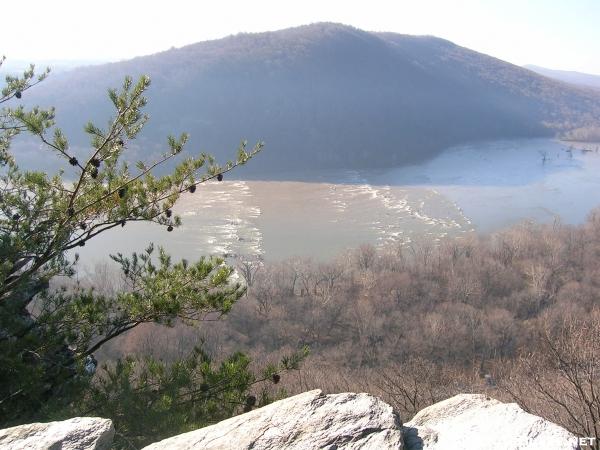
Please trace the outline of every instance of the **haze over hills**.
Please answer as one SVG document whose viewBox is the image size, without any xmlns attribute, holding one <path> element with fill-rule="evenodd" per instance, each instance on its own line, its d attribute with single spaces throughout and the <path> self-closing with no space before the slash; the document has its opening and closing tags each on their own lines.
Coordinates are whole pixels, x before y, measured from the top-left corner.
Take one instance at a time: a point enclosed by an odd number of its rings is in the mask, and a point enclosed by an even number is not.
<svg viewBox="0 0 600 450">
<path fill-rule="evenodd" d="M 105 88 L 119 86 L 124 76 L 148 74 L 152 79 L 147 110 L 151 118 L 138 145 L 130 145 L 134 151 L 157 153 L 163 150 L 167 134 L 188 131 L 191 135 L 188 151 L 208 151 L 223 159 L 233 156 L 240 139 L 266 142 L 265 152 L 243 172 L 261 172 L 275 178 L 281 171 L 332 168 L 364 168 L 406 164 L 428 158 L 449 146 L 470 141 L 504 138 L 550 136 L 595 125 L 600 117 L 600 94 L 590 90 L 563 84 L 527 70 L 435 37 L 368 32 L 340 24 L 320 23 L 274 32 L 235 35 L 116 63 L 80 68 L 55 75 L 27 94 L 27 102 L 57 107 L 59 125 L 67 132 L 74 144 L 83 145 L 87 142 L 81 130 L 87 118 L 104 125 L 112 112 Z M 25 165 L 37 160 L 37 150 L 32 147 L 21 152 Z"/>
<path fill-rule="evenodd" d="M 527 65 L 523 67 L 547 77 L 568 83 L 584 86 L 600 90 L 600 75 L 591 74 L 574 71 L 557 70 L 533 65 Z"/>
<path fill-rule="evenodd" d="M 21 74 L 25 70 L 29 68 L 30 64 L 34 64 L 40 71 L 48 67 L 52 68 L 52 73 L 55 74 L 59 73 L 83 66 L 92 65 L 96 65 L 106 63 L 106 61 L 94 60 L 37 60 L 31 61 L 20 59 L 17 60 L 8 58 L 4 62 L 0 67 L 0 77 L 4 78 L 7 75 L 11 75 L 16 76 Z"/>
</svg>

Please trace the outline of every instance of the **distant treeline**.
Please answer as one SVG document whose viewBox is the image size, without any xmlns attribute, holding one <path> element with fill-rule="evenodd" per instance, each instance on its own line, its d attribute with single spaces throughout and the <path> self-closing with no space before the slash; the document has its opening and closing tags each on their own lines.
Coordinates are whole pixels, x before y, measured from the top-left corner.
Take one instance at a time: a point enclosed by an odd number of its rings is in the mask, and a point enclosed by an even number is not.
<svg viewBox="0 0 600 450">
<path fill-rule="evenodd" d="M 591 142 L 595 143 L 600 142 L 600 127 L 589 126 L 591 127 L 583 127 L 575 129 L 565 133 L 564 138 L 568 140 L 583 142 Z"/>
</svg>

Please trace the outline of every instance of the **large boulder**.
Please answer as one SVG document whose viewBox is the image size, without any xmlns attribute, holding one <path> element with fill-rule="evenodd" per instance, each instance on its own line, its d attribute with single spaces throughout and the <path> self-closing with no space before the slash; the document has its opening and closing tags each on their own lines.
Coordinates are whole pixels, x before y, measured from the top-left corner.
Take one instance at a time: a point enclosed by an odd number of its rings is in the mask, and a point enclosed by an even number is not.
<svg viewBox="0 0 600 450">
<path fill-rule="evenodd" d="M 506 404 L 479 394 L 461 394 L 423 409 L 409 422 L 403 426 L 391 406 L 368 394 L 345 393 L 325 395 L 319 389 L 285 399 L 205 428 L 166 439 L 148 446 L 143 450 L 230 450 L 308 450 L 312 449 L 331 450 L 353 449 L 398 450 L 578 450 L 577 438 L 559 426 L 524 411 L 516 404 Z M 0 430 L 0 449 L 36 450 L 109 449 L 115 435 L 111 420 L 97 418 L 75 418 L 61 422 L 37 423 Z"/>
<path fill-rule="evenodd" d="M 578 449 L 577 438 L 566 430 L 551 422 L 526 412 L 515 403 L 503 403 L 480 394 L 461 394 L 428 407 L 419 412 L 404 428 L 406 446 L 407 450 L 562 450 Z"/>
<path fill-rule="evenodd" d="M 219 449 L 286 450 L 295 449 L 299 450 L 318 449 L 337 450 L 348 449 L 398 450 L 403 448 L 403 438 L 400 420 L 391 407 L 377 398 L 365 393 L 348 393 L 325 395 L 319 390 L 314 390 L 285 399 L 207 427 L 170 438 L 148 446 L 143 450 L 177 450 L 192 449 L 215 450 Z"/>
<path fill-rule="evenodd" d="M 111 420 L 107 419 L 87 417 L 77 417 L 68 420 L 45 423 L 33 423 L 0 430 L 0 449 L 5 450 L 100 450 L 109 449 L 112 443 L 115 432 Z"/>
</svg>

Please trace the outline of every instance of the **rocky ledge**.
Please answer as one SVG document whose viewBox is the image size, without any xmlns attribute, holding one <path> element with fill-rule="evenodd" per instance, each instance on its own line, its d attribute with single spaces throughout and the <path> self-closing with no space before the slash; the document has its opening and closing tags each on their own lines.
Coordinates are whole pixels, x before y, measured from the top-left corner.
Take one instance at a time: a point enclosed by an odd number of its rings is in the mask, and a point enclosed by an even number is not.
<svg viewBox="0 0 600 450">
<path fill-rule="evenodd" d="M 578 448 L 576 437 L 557 425 L 525 412 L 515 404 L 506 404 L 482 395 L 462 394 L 433 405 L 421 411 L 409 422 L 403 425 L 391 406 L 368 394 L 345 393 L 325 395 L 319 389 L 288 398 L 208 427 L 176 436 L 150 445 L 144 450 L 187 450 L 198 449 L 217 450 L 234 449 L 239 450 L 312 449 L 335 450 L 369 449 L 376 450 L 543 450 L 574 450 Z M 0 449 L 108 449 L 115 433 L 109 420 L 94 418 L 75 418 L 66 421 L 26 425 L 0 430 Z"/>
<path fill-rule="evenodd" d="M 461 394 L 423 409 L 409 422 L 404 425 L 404 441 L 408 450 L 537 450 L 578 450 L 577 438 L 563 428 L 540 417 L 527 413 L 514 403 L 504 403 L 480 394 Z"/>
<path fill-rule="evenodd" d="M 86 417 L 77 418 L 62 421 L 43 423 L 33 423 L 0 430 L 0 449 L 15 450 L 102 450 L 109 449 L 113 441 L 115 431 L 112 424 L 111 420 L 107 419 Z"/>
</svg>

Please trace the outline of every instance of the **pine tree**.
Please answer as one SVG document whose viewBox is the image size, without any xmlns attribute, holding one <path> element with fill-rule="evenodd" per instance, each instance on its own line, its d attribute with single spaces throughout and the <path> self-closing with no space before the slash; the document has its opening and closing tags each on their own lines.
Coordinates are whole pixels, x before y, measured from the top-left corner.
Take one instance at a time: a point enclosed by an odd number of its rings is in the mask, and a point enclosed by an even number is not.
<svg viewBox="0 0 600 450">
<path fill-rule="evenodd" d="M 296 368 L 306 353 L 306 349 L 264 369 L 261 375 L 251 372 L 248 357 L 238 352 L 214 362 L 199 348 L 184 359 L 168 365 L 149 357 L 140 359 L 128 358 L 96 368 L 95 352 L 108 342 L 145 322 L 171 326 L 182 320 L 198 324 L 208 313 L 227 314 L 246 289 L 232 280 L 233 269 L 220 258 L 205 257 L 194 263 L 172 261 L 163 249 L 156 251 L 151 244 L 144 252 L 127 257 L 120 254 L 114 256 L 130 289 L 112 296 L 101 295 L 92 289 L 74 288 L 50 289 L 50 281 L 59 277 L 74 277 L 78 257 L 70 258 L 68 252 L 112 229 L 133 221 L 153 222 L 170 232 L 182 222 L 171 210 L 183 192 L 193 193 L 198 185 L 213 179 L 222 180 L 224 174 L 245 163 L 262 148 L 261 142 L 248 151 L 244 141 L 239 147 L 236 160 L 221 166 L 208 154 L 182 158 L 187 135 L 168 137 L 164 154 L 155 161 L 140 161 L 133 169 L 126 161 L 127 143 L 135 138 L 149 119 L 143 112 L 150 80 L 145 75 L 135 84 L 128 76 L 120 89 L 107 92 L 116 114 L 104 129 L 90 122 L 85 127 L 91 149 L 88 155 L 74 154 L 65 135 L 54 124 L 55 110 L 7 106 L 28 95 L 28 91 L 48 76 L 48 70 L 36 77 L 33 65 L 21 77 L 8 76 L 1 92 L 0 131 L 0 427 L 78 414 L 103 416 L 114 419 L 119 446 L 142 445 L 148 441 L 211 423 L 254 406 L 257 398 L 250 393 L 257 383 L 278 379 L 280 371 Z M 24 132 L 39 138 L 46 156 L 62 159 L 64 170 L 53 176 L 41 171 L 21 171 L 11 152 L 11 141 Z M 177 158 L 181 159 L 170 175 L 154 176 L 154 169 Z M 264 391 L 258 404 L 269 401 Z"/>
</svg>

